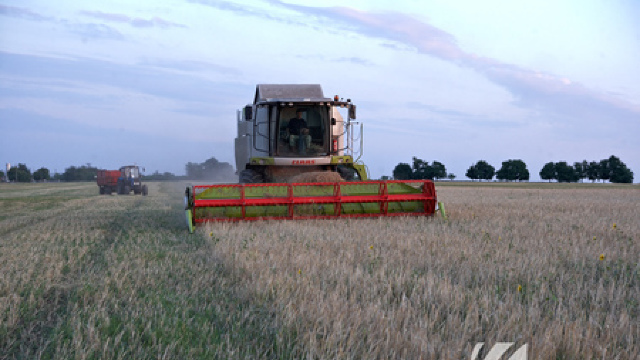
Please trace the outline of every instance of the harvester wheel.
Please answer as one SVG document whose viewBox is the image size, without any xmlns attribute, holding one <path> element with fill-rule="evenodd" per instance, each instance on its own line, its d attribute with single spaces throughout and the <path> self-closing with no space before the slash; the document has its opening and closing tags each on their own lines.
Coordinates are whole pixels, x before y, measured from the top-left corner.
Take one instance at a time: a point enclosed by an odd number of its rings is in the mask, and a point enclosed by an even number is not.
<svg viewBox="0 0 640 360">
<path fill-rule="evenodd" d="M 105 190 L 104 187 L 99 187 L 99 191 L 100 195 L 104 195 L 105 194 Z"/>
<path fill-rule="evenodd" d="M 142 188 L 142 194 L 143 196 L 147 196 L 148 194 L 148 190 L 147 185 L 143 185 Z"/>
<path fill-rule="evenodd" d="M 262 174 L 251 169 L 245 169 L 240 172 L 239 178 L 239 182 L 242 183 L 264 183 L 264 178 Z"/>
<path fill-rule="evenodd" d="M 349 181 L 350 181 L 354 180 L 355 176 L 355 170 L 352 168 L 348 168 L 340 165 L 338 166 L 337 166 L 336 170 L 344 180 Z"/>
</svg>

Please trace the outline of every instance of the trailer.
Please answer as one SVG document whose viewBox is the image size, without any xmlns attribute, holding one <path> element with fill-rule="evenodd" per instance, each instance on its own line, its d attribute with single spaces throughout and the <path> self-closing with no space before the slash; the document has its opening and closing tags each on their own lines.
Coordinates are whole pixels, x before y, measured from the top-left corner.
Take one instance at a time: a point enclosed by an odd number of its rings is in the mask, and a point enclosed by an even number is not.
<svg viewBox="0 0 640 360">
<path fill-rule="evenodd" d="M 117 192 L 118 179 L 119 179 L 121 173 L 120 170 L 107 170 L 101 169 L 97 171 L 97 184 L 99 188 L 99 193 L 102 195 L 109 195 L 113 192 Z"/>
</svg>

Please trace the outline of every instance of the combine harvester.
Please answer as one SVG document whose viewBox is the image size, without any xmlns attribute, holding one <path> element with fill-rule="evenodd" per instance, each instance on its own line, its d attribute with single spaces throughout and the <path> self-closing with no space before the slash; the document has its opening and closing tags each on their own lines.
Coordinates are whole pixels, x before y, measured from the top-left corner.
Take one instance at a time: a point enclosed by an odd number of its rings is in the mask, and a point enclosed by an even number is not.
<svg viewBox="0 0 640 360">
<path fill-rule="evenodd" d="M 320 85 L 257 85 L 254 101 L 237 112 L 237 125 L 238 133 L 235 143 L 236 168 L 239 174 L 239 184 L 188 186 L 185 192 L 186 220 L 191 233 L 196 225 L 206 222 L 276 219 L 314 219 L 418 215 L 422 216 L 434 215 L 438 205 L 444 217 L 443 204 L 438 204 L 434 185 L 431 180 L 407 180 L 369 181 L 365 165 L 354 159 L 354 129 L 357 108 L 348 98 L 345 102 L 336 95 L 333 99 L 325 98 Z M 360 124 L 360 153 L 362 153 L 362 124 Z M 346 122 L 340 111 L 346 112 Z"/>
</svg>

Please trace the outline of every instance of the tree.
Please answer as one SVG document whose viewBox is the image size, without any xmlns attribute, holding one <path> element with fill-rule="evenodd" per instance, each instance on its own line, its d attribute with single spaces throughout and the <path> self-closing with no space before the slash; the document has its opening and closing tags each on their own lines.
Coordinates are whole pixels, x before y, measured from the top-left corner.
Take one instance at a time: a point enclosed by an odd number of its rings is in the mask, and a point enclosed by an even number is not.
<svg viewBox="0 0 640 360">
<path fill-rule="evenodd" d="M 594 161 L 591 161 L 588 166 L 587 173 L 587 178 L 593 182 L 599 179 L 600 169 L 600 164 Z"/>
<path fill-rule="evenodd" d="M 447 176 L 446 166 L 438 161 L 434 161 L 430 166 L 428 162 L 413 156 L 413 162 L 411 179 L 439 179 L 448 177 Z"/>
<path fill-rule="evenodd" d="M 539 174 L 542 180 L 549 180 L 550 183 L 552 179 L 556 179 L 556 175 L 555 164 L 552 162 L 547 162 L 540 171 Z"/>
<path fill-rule="evenodd" d="M 478 171 L 476 165 L 473 165 L 469 167 L 464 175 L 473 181 L 474 180 L 479 179 L 479 176 Z"/>
<path fill-rule="evenodd" d="M 413 173 L 412 169 L 410 165 L 406 163 L 400 163 L 394 168 L 393 173 L 393 178 L 397 180 L 408 180 L 412 178 Z"/>
<path fill-rule="evenodd" d="M 513 180 L 521 181 L 525 181 L 529 180 L 529 172 L 527 168 L 525 163 L 521 160 L 517 159 L 517 160 L 510 159 L 502 163 L 502 167 L 496 173 L 496 178 L 500 180 L 515 181 Z"/>
<path fill-rule="evenodd" d="M 63 181 L 94 181 L 97 174 L 97 168 L 92 166 L 88 163 L 79 167 L 72 166 L 66 169 L 65 170 L 61 177 Z"/>
<path fill-rule="evenodd" d="M 598 174 L 598 179 L 603 180 L 609 180 L 611 172 L 609 161 L 608 159 L 604 159 L 600 161 L 598 169 L 599 169 Z"/>
<path fill-rule="evenodd" d="M 521 160 L 516 160 L 517 178 L 518 181 L 527 181 L 530 179 L 530 175 L 525 163 Z"/>
<path fill-rule="evenodd" d="M 567 162 L 562 161 L 555 164 L 556 179 L 560 182 L 577 182 L 579 179 L 579 177 L 574 168 L 575 167 L 569 166 Z"/>
<path fill-rule="evenodd" d="M 50 180 L 50 173 L 48 169 L 43 167 L 35 171 L 33 174 L 33 179 L 36 181 Z"/>
<path fill-rule="evenodd" d="M 442 179 L 447 177 L 447 173 L 445 165 L 437 161 L 433 161 L 432 166 L 428 167 L 430 171 L 429 170 L 428 178 L 431 179 Z"/>
<path fill-rule="evenodd" d="M 10 181 L 25 182 L 30 182 L 31 180 L 31 172 L 24 163 L 19 163 L 17 167 L 13 168 L 8 171 L 7 176 Z"/>
<path fill-rule="evenodd" d="M 611 175 L 610 181 L 614 183 L 633 183 L 634 175 L 633 177 L 633 172 L 625 166 L 620 168 L 616 170 L 612 176 Z"/>
<path fill-rule="evenodd" d="M 412 175 L 411 179 L 432 179 L 430 172 L 429 166 L 428 162 L 425 161 L 414 156 L 413 159 Z"/>
<path fill-rule="evenodd" d="M 402 180 L 415 179 L 443 179 L 448 177 L 445 165 L 435 160 L 430 166 L 428 162 L 413 156 L 412 161 L 413 165 L 411 166 L 406 163 L 400 163 L 394 168 L 393 173 L 394 179 Z"/>
<path fill-rule="evenodd" d="M 449 173 L 447 176 L 447 178 L 451 181 L 453 181 L 456 177 L 456 175 L 452 173 Z"/>
<path fill-rule="evenodd" d="M 478 173 L 478 178 L 482 180 L 486 180 L 491 181 L 495 174 L 495 168 L 483 160 L 481 160 L 477 162 L 476 166 Z"/>
<path fill-rule="evenodd" d="M 471 166 L 467 171 L 466 176 L 473 180 L 474 179 L 486 180 L 490 180 L 494 177 L 495 173 L 495 168 L 483 160 L 479 160 L 476 164 Z"/>
<path fill-rule="evenodd" d="M 589 170 L 589 163 L 585 160 L 581 161 L 583 162 L 575 162 L 574 165 L 574 170 L 576 173 L 579 179 L 584 179 L 588 178 Z"/>
<path fill-rule="evenodd" d="M 192 179 L 224 182 L 232 179 L 236 179 L 235 172 L 232 166 L 226 162 L 220 162 L 213 157 L 202 163 L 194 163 L 190 162 L 185 165 L 186 173 L 188 178 Z"/>
<path fill-rule="evenodd" d="M 602 178 L 610 180 L 613 183 L 633 183 L 633 172 L 617 157 L 612 155 L 607 159 L 602 160 L 600 163 Z"/>
</svg>

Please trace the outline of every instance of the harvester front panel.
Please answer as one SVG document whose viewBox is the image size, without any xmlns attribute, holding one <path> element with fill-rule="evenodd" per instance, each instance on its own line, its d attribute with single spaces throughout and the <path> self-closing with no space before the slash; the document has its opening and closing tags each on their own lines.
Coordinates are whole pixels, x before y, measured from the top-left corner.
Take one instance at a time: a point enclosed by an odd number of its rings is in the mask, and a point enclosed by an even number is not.
<svg viewBox="0 0 640 360">
<path fill-rule="evenodd" d="M 194 186 L 186 190 L 187 218 L 191 232 L 194 225 L 206 222 L 274 219 L 318 219 L 358 217 L 400 216 L 415 215 L 434 215 L 437 201 L 434 183 L 429 180 L 394 180 L 392 181 L 376 181 L 321 183 L 291 183 L 207 185 Z"/>
</svg>

